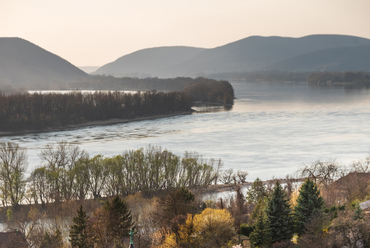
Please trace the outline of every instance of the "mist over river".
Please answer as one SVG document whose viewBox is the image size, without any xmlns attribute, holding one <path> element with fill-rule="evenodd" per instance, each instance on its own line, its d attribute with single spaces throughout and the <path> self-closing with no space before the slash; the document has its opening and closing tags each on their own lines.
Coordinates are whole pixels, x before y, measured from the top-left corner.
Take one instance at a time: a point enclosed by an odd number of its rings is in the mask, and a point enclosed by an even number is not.
<svg viewBox="0 0 370 248">
<path fill-rule="evenodd" d="M 20 146 L 28 149 L 29 172 L 41 163 L 38 155 L 46 144 L 63 140 L 76 143 L 91 155 L 101 154 L 105 156 L 117 155 L 126 150 L 136 149 L 150 145 L 167 149 L 178 155 L 182 155 L 186 151 L 196 151 L 205 158 L 220 158 L 224 164 L 224 169 L 244 170 L 249 172 L 248 181 L 252 181 L 257 177 L 268 179 L 293 174 L 304 164 L 308 164 L 317 160 L 328 160 L 335 159 L 339 164 L 348 165 L 354 161 L 365 158 L 370 150 L 370 90 L 310 87 L 305 83 L 298 84 L 286 83 L 248 83 L 234 81 L 233 85 L 237 99 L 232 109 L 227 111 L 217 107 L 214 112 L 196 113 L 189 115 L 103 126 L 86 127 L 74 130 L 16 136 L 0 137 L 0 142 L 7 141 L 17 142 Z"/>
</svg>

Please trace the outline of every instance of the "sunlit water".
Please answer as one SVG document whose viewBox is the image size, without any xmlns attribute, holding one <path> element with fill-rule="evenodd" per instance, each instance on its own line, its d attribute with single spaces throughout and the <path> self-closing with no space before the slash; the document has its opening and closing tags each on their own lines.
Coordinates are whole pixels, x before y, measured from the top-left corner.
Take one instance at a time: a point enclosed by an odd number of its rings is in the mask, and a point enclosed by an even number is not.
<svg viewBox="0 0 370 248">
<path fill-rule="evenodd" d="M 257 177 L 268 179 L 294 173 L 304 164 L 308 164 L 319 159 L 324 160 L 336 159 L 340 164 L 347 165 L 356 160 L 364 158 L 370 150 L 370 91 L 364 90 L 349 90 L 334 88 L 323 89 L 311 88 L 305 84 L 251 83 L 233 82 L 237 99 L 232 110 L 203 113 L 195 113 L 190 115 L 104 126 L 82 128 L 75 130 L 8 137 L 0 137 L 0 141 L 13 141 L 28 149 L 29 172 L 40 164 L 39 153 L 46 144 L 63 140 L 76 143 L 91 155 L 102 154 L 106 156 L 118 155 L 126 150 L 136 149 L 150 145 L 165 148 L 178 155 L 182 155 L 186 151 L 196 151 L 205 158 L 221 158 L 224 164 L 224 169 L 244 170 L 249 172 L 248 180 L 253 180 Z"/>
</svg>

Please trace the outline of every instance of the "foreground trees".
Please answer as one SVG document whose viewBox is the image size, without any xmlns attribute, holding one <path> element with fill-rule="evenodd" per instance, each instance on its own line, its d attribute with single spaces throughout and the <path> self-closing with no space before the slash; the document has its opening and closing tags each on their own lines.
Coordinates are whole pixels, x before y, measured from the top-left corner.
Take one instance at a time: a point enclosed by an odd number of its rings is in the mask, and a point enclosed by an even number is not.
<svg viewBox="0 0 370 248">
<path fill-rule="evenodd" d="M 146 150 L 142 149 L 127 151 L 120 155 L 105 158 L 100 155 L 89 157 L 86 152 L 80 150 L 78 146 L 61 141 L 55 145 L 47 145 L 40 155 L 43 161 L 43 166 L 34 170 L 31 174 L 30 181 L 31 197 L 36 204 L 40 201 L 44 205 L 51 202 L 58 204 L 63 201 L 76 200 L 82 200 L 93 197 L 95 199 L 120 195 L 125 195 L 138 192 L 146 193 L 179 187 L 195 187 L 209 185 L 217 182 L 220 169 L 222 165 L 221 161 L 203 159 L 199 154 L 186 152 L 182 158 L 166 150 L 156 147 L 148 147 Z"/>
</svg>

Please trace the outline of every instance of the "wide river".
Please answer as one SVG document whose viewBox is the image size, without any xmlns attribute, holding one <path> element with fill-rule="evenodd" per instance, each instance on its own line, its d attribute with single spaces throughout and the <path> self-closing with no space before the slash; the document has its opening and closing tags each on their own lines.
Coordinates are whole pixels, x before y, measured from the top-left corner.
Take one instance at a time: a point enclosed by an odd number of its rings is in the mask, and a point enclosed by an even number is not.
<svg viewBox="0 0 370 248">
<path fill-rule="evenodd" d="M 224 169 L 244 170 L 249 173 L 247 180 L 251 181 L 258 177 L 265 179 L 284 177 L 288 174 L 293 174 L 305 164 L 309 164 L 317 160 L 325 161 L 335 159 L 339 164 L 349 165 L 354 161 L 365 158 L 370 150 L 370 90 L 348 90 L 337 88 L 313 88 L 305 84 L 232 82 L 237 98 L 232 109 L 227 111 L 223 110 L 151 120 L 104 126 L 88 127 L 74 130 L 6 137 L 0 137 L 0 141 L 13 141 L 28 149 L 29 172 L 40 164 L 39 153 L 46 144 L 63 140 L 76 143 L 91 155 L 102 154 L 106 156 L 118 155 L 126 150 L 136 149 L 150 145 L 165 148 L 180 156 L 186 151 L 197 152 L 205 158 L 220 158 L 224 164 Z"/>
</svg>

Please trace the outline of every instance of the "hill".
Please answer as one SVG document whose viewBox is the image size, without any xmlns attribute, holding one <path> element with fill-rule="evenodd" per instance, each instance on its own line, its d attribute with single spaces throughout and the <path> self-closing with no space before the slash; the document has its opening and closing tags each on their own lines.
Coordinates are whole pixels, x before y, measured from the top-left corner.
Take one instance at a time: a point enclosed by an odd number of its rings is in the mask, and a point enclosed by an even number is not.
<svg viewBox="0 0 370 248">
<path fill-rule="evenodd" d="M 290 70 L 291 71 L 366 71 L 370 72 L 370 46 L 355 46 L 353 47 L 341 47 L 325 49 L 312 52 L 297 56 L 288 60 L 271 65 L 269 68 L 275 70 L 286 71 Z"/>
<path fill-rule="evenodd" d="M 171 53 L 171 59 L 167 59 L 170 53 L 176 51 L 177 47 L 156 48 L 141 50 L 129 55 L 124 56 L 96 71 L 97 74 L 119 75 L 139 72 L 143 74 L 149 74 L 152 76 L 195 76 L 229 72 L 246 72 L 268 70 L 286 70 L 290 71 L 301 70 L 306 71 L 305 65 L 311 61 L 318 64 L 314 68 L 321 68 L 326 65 L 329 61 L 335 61 L 337 57 L 336 52 L 346 51 L 341 58 L 350 57 L 352 63 L 348 63 L 344 62 L 333 68 L 337 68 L 341 70 L 361 70 L 368 67 L 367 60 L 360 54 L 369 52 L 370 40 L 363 38 L 353 36 L 339 35 L 312 35 L 299 38 L 279 37 L 269 37 L 253 36 L 218 47 L 211 49 L 199 49 L 182 57 L 182 53 Z M 319 55 L 322 51 L 326 51 L 327 56 L 321 67 L 321 61 L 310 56 Z M 107 69 L 109 65 L 109 68 L 114 68 L 114 74 Z M 155 52 L 155 58 L 149 51 Z M 336 51 L 330 49 L 340 49 Z"/>
<path fill-rule="evenodd" d="M 83 78 L 87 76 L 87 74 L 67 61 L 56 55 L 51 53 L 40 47 L 30 42 L 20 38 L 0 38 L 0 85 L 8 85 L 15 88 L 19 88 L 23 87 L 29 89 L 48 89 L 52 88 L 57 89 L 62 87 L 66 87 L 67 84 Z"/>
<path fill-rule="evenodd" d="M 200 53 L 206 50 L 202 48 L 186 47 L 181 46 L 177 47 L 164 47 L 144 49 L 121 57 L 111 63 L 104 65 L 92 74 L 103 74 L 121 77 L 139 77 L 162 76 L 169 76 L 168 67 L 178 64 L 191 59 Z"/>
</svg>

